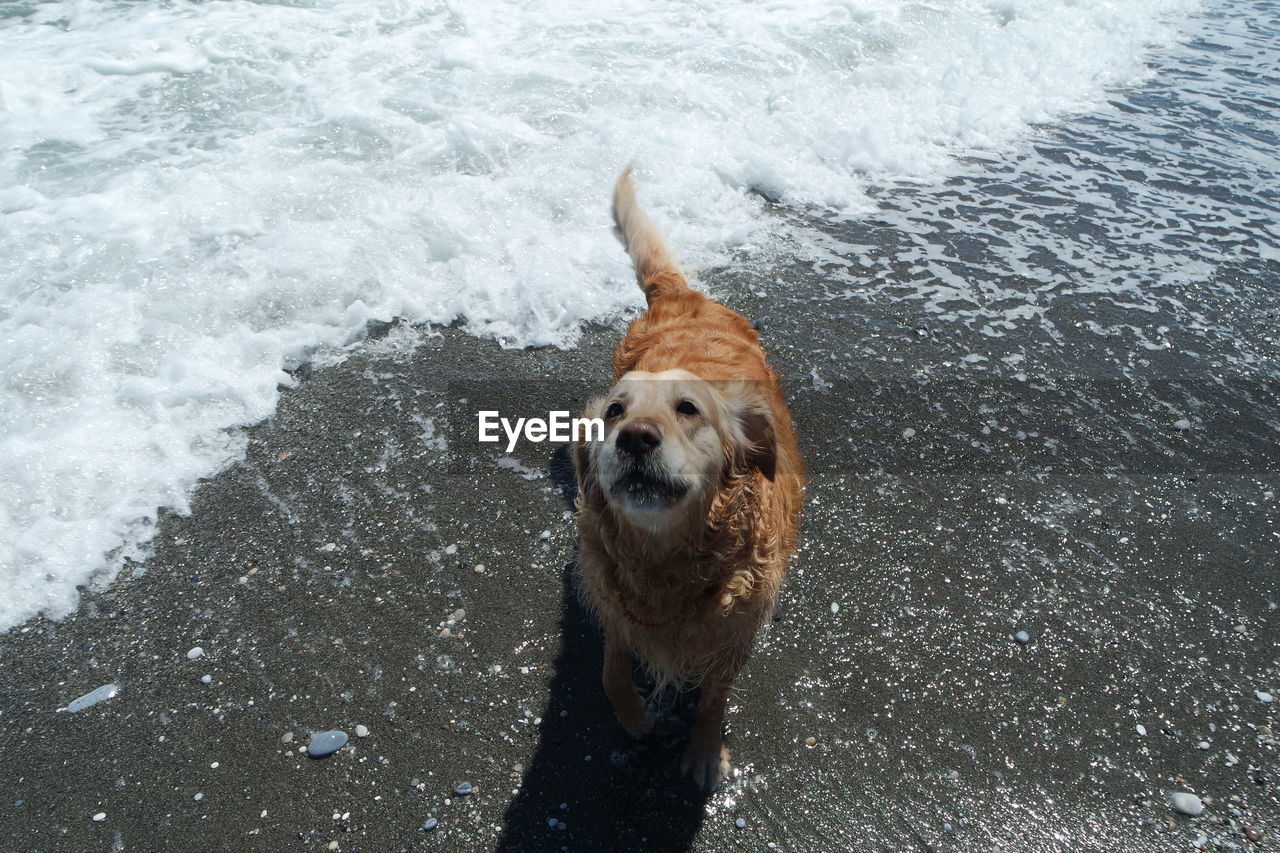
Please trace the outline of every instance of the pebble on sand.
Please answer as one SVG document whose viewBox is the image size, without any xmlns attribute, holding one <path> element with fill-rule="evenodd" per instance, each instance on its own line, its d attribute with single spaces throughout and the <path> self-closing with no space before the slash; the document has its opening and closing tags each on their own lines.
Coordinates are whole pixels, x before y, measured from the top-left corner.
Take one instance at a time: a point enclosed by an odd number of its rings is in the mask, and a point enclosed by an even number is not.
<svg viewBox="0 0 1280 853">
<path fill-rule="evenodd" d="M 345 732 L 338 730 L 331 730 L 314 734 L 309 741 L 307 748 L 307 754 L 313 758 L 323 758 L 336 752 L 346 745 L 349 739 Z"/>
<path fill-rule="evenodd" d="M 1274 697 L 1270 693 L 1262 691 L 1255 691 L 1255 695 L 1257 700 L 1265 704 L 1269 704 L 1273 702 Z"/>
<path fill-rule="evenodd" d="M 108 699 L 114 698 L 118 694 L 119 686 L 113 683 L 101 686 L 73 700 L 60 710 L 65 712 L 74 713 L 97 704 Z"/>
<path fill-rule="evenodd" d="M 459 784 L 455 787 L 455 792 L 460 796 L 465 796 L 470 794 L 474 791 L 472 783 L 464 781 Z"/>
<path fill-rule="evenodd" d="M 201 683 L 206 685 L 211 684 L 212 680 L 212 676 L 209 674 L 205 674 L 199 679 Z"/>
<path fill-rule="evenodd" d="M 362 738 L 367 737 L 370 733 L 369 729 L 365 726 L 361 724 L 357 724 L 355 728 L 355 732 L 356 736 Z"/>
<path fill-rule="evenodd" d="M 735 820 L 735 826 L 740 829 L 745 828 L 747 824 L 746 820 L 740 817 Z"/>
<path fill-rule="evenodd" d="M 1030 642 L 1030 636 L 1028 632 L 1024 631 L 1018 631 L 1015 635 L 1015 640 L 1020 644 L 1026 644 Z"/>
<path fill-rule="evenodd" d="M 434 830 L 438 825 L 438 821 L 434 816 L 425 821 L 422 827 L 423 830 L 428 832 Z"/>
<path fill-rule="evenodd" d="M 1180 431 L 1188 431 L 1191 427 L 1191 422 L 1187 419 L 1184 418 L 1174 422 L 1172 425 L 1173 429 Z"/>
<path fill-rule="evenodd" d="M 105 820 L 107 816 L 105 812 L 100 812 L 93 815 L 91 819 L 95 822 L 101 822 Z"/>
<path fill-rule="evenodd" d="M 1200 815 L 1204 808 L 1201 799 L 1196 795 L 1184 792 L 1175 792 L 1170 795 L 1169 800 L 1171 807 L 1176 811 L 1183 814 L 1194 817 Z"/>
<path fill-rule="evenodd" d="M 193 661 L 204 655 L 204 649 L 198 645 L 189 650 L 186 654 L 187 659 Z"/>
</svg>

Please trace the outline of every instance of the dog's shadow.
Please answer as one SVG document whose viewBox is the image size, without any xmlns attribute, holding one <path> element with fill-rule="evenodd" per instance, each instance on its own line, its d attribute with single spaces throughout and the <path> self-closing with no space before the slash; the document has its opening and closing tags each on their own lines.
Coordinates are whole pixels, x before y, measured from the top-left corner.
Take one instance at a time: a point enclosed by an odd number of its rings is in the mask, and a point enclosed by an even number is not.
<svg viewBox="0 0 1280 853">
<path fill-rule="evenodd" d="M 601 687 L 602 647 L 599 631 L 579 597 L 576 562 L 568 563 L 562 573 L 561 645 L 550 686 L 550 695 L 538 729 L 540 744 L 505 815 L 499 851 L 611 850 L 686 850 L 701 827 L 708 795 L 679 774 L 679 757 L 687 741 L 689 712 L 696 697 L 672 692 L 662 696 L 665 705 L 655 709 L 658 719 L 654 731 L 640 742 L 630 740 L 617 722 Z M 570 508 L 577 493 L 572 464 L 563 447 L 550 459 L 550 474 Z"/>
</svg>

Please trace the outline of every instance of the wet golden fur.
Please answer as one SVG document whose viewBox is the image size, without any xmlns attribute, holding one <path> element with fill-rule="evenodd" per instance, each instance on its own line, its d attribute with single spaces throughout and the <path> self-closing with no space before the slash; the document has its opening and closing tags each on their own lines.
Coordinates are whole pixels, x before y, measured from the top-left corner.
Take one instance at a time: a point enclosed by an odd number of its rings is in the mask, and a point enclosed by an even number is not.
<svg viewBox="0 0 1280 853">
<path fill-rule="evenodd" d="M 726 695 L 749 655 L 757 629 L 769 618 L 794 545 L 801 499 L 802 467 L 778 378 L 768 365 L 753 326 L 739 315 L 690 288 L 655 227 L 636 203 L 629 170 L 617 180 L 613 213 L 649 306 L 631 325 L 613 355 L 614 389 L 587 407 L 586 416 L 606 419 L 605 442 L 578 444 L 573 451 L 579 486 L 580 569 L 586 595 L 605 633 L 604 685 L 622 725 L 637 738 L 648 732 L 653 721 L 631 678 L 633 653 L 661 683 L 700 684 L 703 693 L 683 768 L 701 785 L 714 786 L 729 769 L 721 732 Z M 627 430 L 662 441 L 639 462 L 623 448 Z M 643 480 L 629 492 L 626 483 Z"/>
</svg>

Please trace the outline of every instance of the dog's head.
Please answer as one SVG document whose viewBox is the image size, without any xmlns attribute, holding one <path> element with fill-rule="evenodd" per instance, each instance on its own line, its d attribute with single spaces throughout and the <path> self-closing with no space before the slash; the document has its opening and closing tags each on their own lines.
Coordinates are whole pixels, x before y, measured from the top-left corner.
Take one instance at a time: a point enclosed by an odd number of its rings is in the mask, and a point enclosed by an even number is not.
<svg viewBox="0 0 1280 853">
<path fill-rule="evenodd" d="M 606 397 L 591 401 L 585 416 L 604 420 L 604 440 L 583 443 L 574 448 L 580 488 L 587 497 L 592 490 L 636 525 L 653 530 L 673 528 L 673 517 L 685 514 L 689 506 L 701 506 L 732 475 L 755 467 L 771 480 L 776 474 L 776 437 L 771 408 L 756 383 L 745 381 L 706 381 L 685 370 L 670 370 L 659 373 L 632 371 L 621 378 Z"/>
</svg>

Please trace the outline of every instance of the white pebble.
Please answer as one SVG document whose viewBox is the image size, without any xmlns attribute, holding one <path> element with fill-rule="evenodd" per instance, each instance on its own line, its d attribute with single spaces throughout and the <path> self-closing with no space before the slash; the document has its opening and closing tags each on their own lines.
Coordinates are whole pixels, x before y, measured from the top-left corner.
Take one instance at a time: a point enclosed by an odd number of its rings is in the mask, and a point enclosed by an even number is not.
<svg viewBox="0 0 1280 853">
<path fill-rule="evenodd" d="M 1173 423 L 1173 429 L 1180 431 L 1185 431 L 1191 429 L 1191 422 L 1187 419 L 1183 418 Z"/>
<path fill-rule="evenodd" d="M 197 646 L 192 648 L 187 652 L 186 656 L 188 660 L 195 660 L 204 655 L 204 648 Z"/>
<path fill-rule="evenodd" d="M 107 816 L 105 812 L 98 812 L 91 817 L 94 822 L 100 822 L 105 820 Z"/>
<path fill-rule="evenodd" d="M 1144 725 L 1138 724 L 1136 727 L 1137 735 L 1144 736 L 1148 733 Z"/>
<path fill-rule="evenodd" d="M 474 567 L 474 572 L 477 574 L 483 574 L 487 568 L 483 564 L 479 564 Z"/>
<path fill-rule="evenodd" d="M 1015 635 L 1015 640 L 1021 644 L 1026 644 L 1030 642 L 1030 635 L 1025 631 L 1018 631 Z"/>
<path fill-rule="evenodd" d="M 203 793 L 197 793 L 193 796 L 193 800 L 198 802 L 203 800 L 204 796 Z"/>
<path fill-rule="evenodd" d="M 1201 740 L 1198 744 L 1199 749 L 1206 750 L 1210 749 L 1210 742 Z"/>
<path fill-rule="evenodd" d="M 913 437 L 917 432 L 912 428 L 907 428 L 902 431 L 901 436 L 905 439 L 909 439 Z"/>
<path fill-rule="evenodd" d="M 451 555 L 456 554 L 457 550 L 457 544 L 451 544 L 444 549 L 446 554 Z"/>
<path fill-rule="evenodd" d="M 1183 792 L 1176 792 L 1171 794 L 1169 798 L 1170 804 L 1175 811 L 1194 817 L 1200 815 L 1203 811 L 1203 804 L 1200 798 L 1194 794 Z"/>
<path fill-rule="evenodd" d="M 212 680 L 212 676 L 209 674 L 205 674 L 200 678 L 200 682 L 206 685 L 211 684 Z"/>
<path fill-rule="evenodd" d="M 831 606 L 831 612 L 834 614 L 838 614 L 840 608 L 838 602 L 832 602 Z"/>
<path fill-rule="evenodd" d="M 1273 702 L 1273 697 L 1270 693 L 1262 691 L 1255 691 L 1255 695 L 1258 700 L 1259 701 L 1265 704 L 1269 704 Z"/>
<path fill-rule="evenodd" d="M 361 738 L 366 737 L 370 734 L 369 729 L 365 726 L 361 724 L 355 725 L 355 732 L 356 736 Z"/>
</svg>

